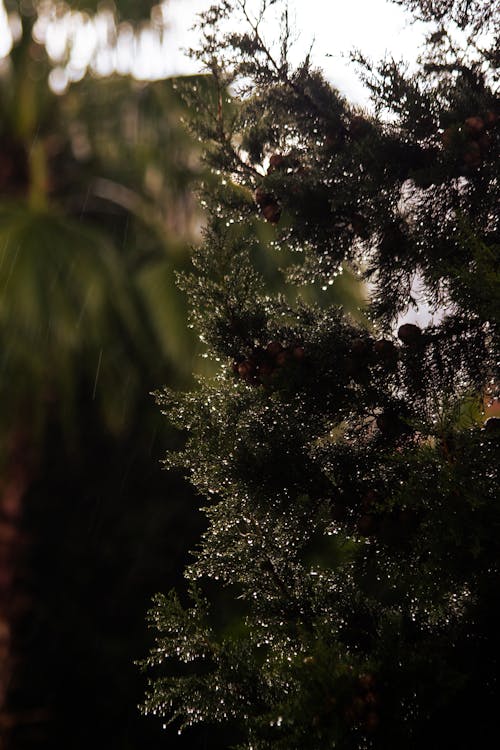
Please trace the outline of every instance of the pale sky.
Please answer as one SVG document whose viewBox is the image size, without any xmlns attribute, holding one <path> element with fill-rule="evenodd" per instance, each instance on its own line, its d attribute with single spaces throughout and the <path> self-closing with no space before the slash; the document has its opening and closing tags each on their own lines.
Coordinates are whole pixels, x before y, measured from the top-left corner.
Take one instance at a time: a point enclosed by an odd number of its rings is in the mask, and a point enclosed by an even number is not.
<svg viewBox="0 0 500 750">
<path fill-rule="evenodd" d="M 397 58 L 403 58 L 411 63 L 415 60 L 419 46 L 423 40 L 423 24 L 410 24 L 408 15 L 400 7 L 386 0 L 289 0 L 290 14 L 293 25 L 301 34 L 297 46 L 296 60 L 304 56 L 314 39 L 313 61 L 342 92 L 361 103 L 366 102 L 366 95 L 352 67 L 347 65 L 344 55 L 356 46 L 371 58 L 380 59 L 387 53 Z M 192 63 L 181 56 L 179 45 L 196 43 L 196 37 L 188 31 L 197 14 L 211 5 L 214 0 L 168 0 L 166 18 L 171 27 L 172 37 L 178 41 L 172 64 L 182 70 L 192 70 Z M 271 24 L 265 29 L 269 39 L 275 38 L 276 24 Z M 249 7 L 258 5 L 258 0 L 249 0 Z"/>
</svg>

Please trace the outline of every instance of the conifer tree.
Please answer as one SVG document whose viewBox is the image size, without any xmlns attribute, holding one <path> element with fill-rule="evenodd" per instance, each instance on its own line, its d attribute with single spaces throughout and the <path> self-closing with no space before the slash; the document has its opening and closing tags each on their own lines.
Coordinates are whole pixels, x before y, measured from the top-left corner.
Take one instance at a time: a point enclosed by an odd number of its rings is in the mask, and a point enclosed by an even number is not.
<svg viewBox="0 0 500 750">
<path fill-rule="evenodd" d="M 500 419 L 491 410 L 498 392 L 499 230 L 498 148 L 500 133 L 495 15 L 481 13 L 481 3 L 404 2 L 434 22 L 416 74 L 389 59 L 377 66 L 354 54 L 373 95 L 375 115 L 350 105 L 306 59 L 295 69 L 288 62 L 289 31 L 285 12 L 280 44 L 269 46 L 243 0 L 219 3 L 203 16 L 203 57 L 217 85 L 211 108 L 199 112 L 193 125 L 206 146 L 206 158 L 218 179 L 202 194 L 208 210 L 203 246 L 193 254 L 194 272 L 181 280 L 191 303 L 192 321 L 219 371 L 190 394 L 163 392 L 158 397 L 166 415 L 187 433 L 185 448 L 167 461 L 183 468 L 206 501 L 207 529 L 188 571 L 190 598 L 158 595 L 150 617 L 158 639 L 147 665 L 154 671 L 144 709 L 186 728 L 200 721 L 234 727 L 234 745 L 247 750 L 319 748 L 435 749 L 480 747 L 495 728 L 500 642 L 498 637 L 500 524 L 498 478 Z M 346 267 L 367 279 L 370 296 L 366 325 L 357 322 L 326 296 L 308 303 L 305 293 L 311 283 L 326 287 Z M 401 322 L 401 316 L 422 301 L 438 314 L 426 326 Z M 265 259 L 275 254 L 283 267 L 283 287 L 269 284 Z M 226 34 L 219 26 L 238 8 L 245 18 L 245 31 Z M 442 25 L 454 21 L 469 35 L 466 46 Z"/>
</svg>

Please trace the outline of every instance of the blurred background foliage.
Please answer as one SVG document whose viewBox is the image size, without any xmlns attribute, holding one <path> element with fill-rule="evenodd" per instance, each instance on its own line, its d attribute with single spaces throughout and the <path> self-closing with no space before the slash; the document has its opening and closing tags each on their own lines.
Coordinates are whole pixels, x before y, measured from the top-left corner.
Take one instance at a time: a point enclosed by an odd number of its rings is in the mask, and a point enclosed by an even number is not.
<svg viewBox="0 0 500 750">
<path fill-rule="evenodd" d="M 186 266 L 189 246 L 198 237 L 200 217 L 193 198 L 193 182 L 201 176 L 197 145 L 179 121 L 187 114 L 172 81 L 138 82 L 129 77 L 83 77 L 57 96 L 47 83 L 54 64 L 32 34 L 37 17 L 32 3 L 8 3 L 8 9 L 23 28 L 1 66 L 0 87 L 0 399 L 0 748 L 153 748 L 166 743 L 161 727 L 140 717 L 136 707 L 143 695 L 143 679 L 133 662 L 144 655 L 148 640 L 143 617 L 154 592 L 179 578 L 188 550 L 200 531 L 196 500 L 179 476 L 164 473 L 160 461 L 176 439 L 160 417 L 150 392 L 163 384 L 186 385 L 196 364 L 197 344 L 185 325 L 185 302 L 173 283 L 174 271 Z M 150 6 L 142 1 L 119 3 L 122 17 L 143 18 Z"/>
<path fill-rule="evenodd" d="M 88 1 L 57 4 L 7 0 L 13 45 L 0 61 L 0 749 L 38 748 L 147 750 L 162 747 L 223 747 L 224 737 L 206 735 L 206 729 L 182 738 L 138 714 L 145 681 L 134 664 L 150 647 L 143 619 L 153 593 L 178 585 L 189 551 L 199 537 L 203 522 L 197 508 L 199 502 L 181 476 L 162 471 L 161 458 L 181 440 L 161 416 L 150 392 L 165 384 L 178 388 L 190 386 L 193 370 L 203 370 L 196 341 L 186 324 L 186 302 L 175 286 L 175 273 L 188 267 L 190 246 L 198 241 L 201 218 L 193 187 L 211 177 L 199 160 L 199 143 L 181 123 L 190 113 L 174 79 L 143 82 L 115 74 L 96 77 L 81 69 L 70 86 L 49 86 L 55 64 L 33 32 L 40 14 L 59 15 L 79 10 L 111 13 L 116 25 L 128 18 L 127 34 L 160 25 L 159 5 L 129 0 L 113 6 Z M 270 285 L 281 284 L 277 261 L 263 251 L 260 266 Z M 332 293 L 355 310 L 360 300 L 344 277 Z M 255 226 L 265 245 L 274 229 L 256 217 Z M 199 97 L 212 96 L 210 82 L 200 76 Z M 71 59 L 70 46 L 62 51 L 60 65 Z"/>
</svg>

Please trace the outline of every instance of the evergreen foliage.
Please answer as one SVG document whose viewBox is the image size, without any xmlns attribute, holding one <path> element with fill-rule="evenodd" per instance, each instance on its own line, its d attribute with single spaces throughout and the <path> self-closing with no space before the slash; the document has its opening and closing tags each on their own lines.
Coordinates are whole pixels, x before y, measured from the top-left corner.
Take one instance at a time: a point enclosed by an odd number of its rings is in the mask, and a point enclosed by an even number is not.
<svg viewBox="0 0 500 750">
<path fill-rule="evenodd" d="M 260 24 L 240 0 L 216 5 L 201 19 L 205 35 L 202 56 L 219 90 L 193 121 L 218 181 L 202 193 L 209 212 L 203 246 L 194 254 L 194 271 L 181 281 L 190 299 L 192 322 L 220 370 L 192 393 L 161 392 L 158 399 L 165 413 L 187 435 L 184 449 L 168 458 L 169 465 L 183 468 L 207 502 L 208 528 L 187 572 L 192 602 L 184 605 L 176 594 L 157 597 L 150 617 L 158 643 L 146 663 L 154 672 L 144 709 L 186 728 L 201 721 L 234 727 L 234 744 L 247 750 L 319 748 L 472 748 L 497 727 L 499 568 L 498 444 L 500 419 L 484 412 L 498 394 L 499 298 L 498 154 L 500 115 L 493 50 L 470 46 L 461 52 L 450 33 L 433 28 L 419 70 L 414 75 L 392 60 L 374 66 L 357 53 L 376 105 L 373 117 L 348 103 L 306 59 L 296 70 L 288 64 L 289 33 L 285 11 L 277 53 L 262 37 Z M 326 288 L 345 267 L 369 281 L 368 321 L 362 325 L 336 305 L 306 302 L 301 291 L 313 282 Z M 282 289 L 270 288 L 259 266 L 262 253 L 279 253 L 284 265 Z M 399 320 L 414 305 L 425 302 L 438 314 L 425 328 Z M 224 34 L 220 28 L 237 8 L 247 18 L 244 32 Z M 438 20 L 452 19 L 460 4 L 447 4 Z M 473 36 L 482 32 L 479 12 L 468 23 Z M 262 222 L 273 228 L 270 240 L 258 231 Z"/>
</svg>

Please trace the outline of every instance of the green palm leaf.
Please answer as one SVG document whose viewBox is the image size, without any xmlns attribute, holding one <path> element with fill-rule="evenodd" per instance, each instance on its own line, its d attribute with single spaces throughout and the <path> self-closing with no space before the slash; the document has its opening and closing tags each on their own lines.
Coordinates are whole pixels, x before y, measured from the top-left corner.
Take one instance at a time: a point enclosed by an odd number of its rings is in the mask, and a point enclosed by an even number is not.
<svg viewBox="0 0 500 750">
<path fill-rule="evenodd" d="M 84 389 L 100 402 L 109 426 L 119 429 L 131 404 L 154 343 L 154 335 L 144 319 L 140 302 L 118 256 L 102 234 L 76 222 L 49 212 L 34 212 L 24 207 L 4 207 L 0 207 L 0 338 L 2 350 L 0 361 L 0 389 L 4 402 L 8 398 L 9 409 L 19 409 L 21 404 L 37 404 L 37 419 L 42 418 L 48 404 L 56 402 L 66 417 Z M 40 389 L 46 393 L 47 398 L 41 398 Z"/>
</svg>

